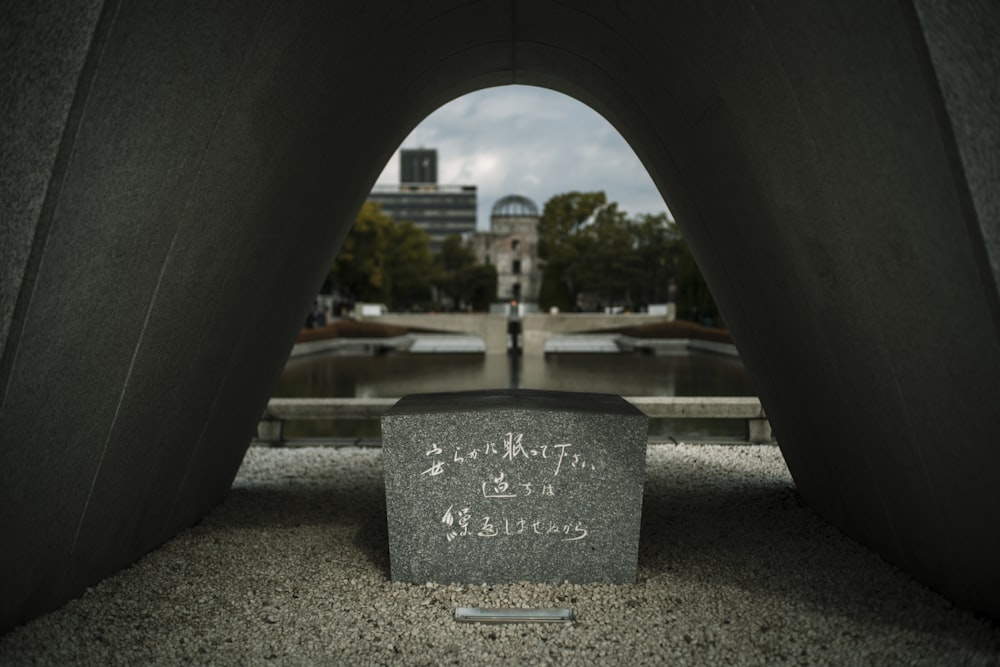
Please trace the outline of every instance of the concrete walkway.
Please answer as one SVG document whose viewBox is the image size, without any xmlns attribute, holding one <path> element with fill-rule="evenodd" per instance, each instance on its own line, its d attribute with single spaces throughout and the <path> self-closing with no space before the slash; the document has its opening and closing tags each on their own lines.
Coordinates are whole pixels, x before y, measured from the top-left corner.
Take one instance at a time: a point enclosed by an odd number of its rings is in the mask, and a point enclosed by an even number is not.
<svg viewBox="0 0 1000 667">
<path fill-rule="evenodd" d="M 491 664 L 658 665 L 662 664 L 931 665 L 1000 665 L 1000 627 L 957 608 L 828 526 L 799 500 L 776 446 L 653 445 L 649 448 L 638 578 L 636 585 L 406 585 L 389 582 L 380 449 L 251 449 L 228 500 L 200 523 L 127 570 L 99 584 L 64 608 L 0 637 L 0 664 L 173 664 L 396 665 Z M 452 616 L 456 606 L 573 608 L 578 620 L 572 625 L 484 625 L 455 623 Z"/>
</svg>

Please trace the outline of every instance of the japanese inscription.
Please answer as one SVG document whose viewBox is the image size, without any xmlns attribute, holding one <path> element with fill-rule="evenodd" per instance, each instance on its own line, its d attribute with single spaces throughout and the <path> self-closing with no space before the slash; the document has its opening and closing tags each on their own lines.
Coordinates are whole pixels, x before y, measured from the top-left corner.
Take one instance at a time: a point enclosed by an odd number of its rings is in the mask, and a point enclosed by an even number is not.
<svg viewBox="0 0 1000 667">
<path fill-rule="evenodd" d="M 436 441 L 424 453 L 425 462 L 430 464 L 419 475 L 429 478 L 446 475 L 452 467 L 477 465 L 485 476 L 479 486 L 483 499 L 507 499 L 526 498 L 535 494 L 539 497 L 555 497 L 558 476 L 577 473 L 583 474 L 598 472 L 593 462 L 572 451 L 572 443 L 541 444 L 525 443 L 525 433 L 508 431 L 499 438 L 500 448 L 494 440 L 478 445 L 453 446 L 452 457 L 444 457 L 445 451 Z M 441 521 L 445 528 L 444 535 L 449 542 L 459 537 L 491 538 L 501 536 L 555 536 L 564 541 L 576 541 L 585 539 L 589 533 L 583 520 L 573 518 L 544 516 L 540 518 L 518 514 L 497 516 L 483 514 L 480 519 L 483 525 L 477 532 L 469 529 L 472 506 L 465 507 L 459 512 L 457 528 L 453 504 L 447 508 Z M 520 462 L 528 463 L 527 470 L 512 473 L 512 477 L 501 467 Z"/>
<path fill-rule="evenodd" d="M 603 409 L 611 402 L 603 395 L 514 390 L 518 395 L 489 395 L 491 409 L 482 409 L 482 393 L 470 392 L 434 396 L 455 410 L 440 409 L 432 403 L 403 399 L 383 417 L 383 458 L 385 470 L 392 578 L 413 581 L 634 581 L 645 452 L 646 417 L 616 396 L 610 413 L 586 409 L 589 397 L 598 396 Z M 524 395 L 540 401 L 523 408 Z M 462 403 L 471 394 L 472 410 Z"/>
</svg>

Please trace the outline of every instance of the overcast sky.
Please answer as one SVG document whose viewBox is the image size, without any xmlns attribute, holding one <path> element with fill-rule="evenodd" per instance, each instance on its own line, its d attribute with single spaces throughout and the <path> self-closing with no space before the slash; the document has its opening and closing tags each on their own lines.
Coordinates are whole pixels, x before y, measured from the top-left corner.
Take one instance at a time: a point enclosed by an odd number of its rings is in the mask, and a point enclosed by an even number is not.
<svg viewBox="0 0 1000 667">
<path fill-rule="evenodd" d="M 402 144 L 402 148 L 436 148 L 438 155 L 438 180 L 439 184 L 474 185 L 478 187 L 478 229 L 488 229 L 490 209 L 500 197 L 510 194 L 528 195 L 541 208 L 552 195 L 573 190 L 587 191 L 600 190 L 631 215 L 666 212 L 666 206 L 646 171 L 626 142 L 610 124 L 590 108 L 567 96 L 545 89 L 526 86 L 505 86 L 479 91 L 459 98 L 441 107 L 418 125 Z M 399 180 L 398 150 L 377 180 L 381 184 L 397 184 Z"/>
</svg>

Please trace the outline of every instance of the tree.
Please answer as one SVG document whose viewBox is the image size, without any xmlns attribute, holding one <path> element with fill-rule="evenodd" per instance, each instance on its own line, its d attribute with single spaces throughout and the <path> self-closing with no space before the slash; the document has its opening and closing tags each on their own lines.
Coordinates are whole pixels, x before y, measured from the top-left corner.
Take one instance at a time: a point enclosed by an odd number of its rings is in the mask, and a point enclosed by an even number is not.
<svg viewBox="0 0 1000 667">
<path fill-rule="evenodd" d="M 576 299 L 591 272 L 588 262 L 593 253 L 595 240 L 587 231 L 587 223 L 594 217 L 596 212 L 608 203 L 604 192 L 583 192 L 573 191 L 551 197 L 544 206 L 538 223 L 539 241 L 539 257 L 546 262 L 543 274 L 541 304 L 544 309 L 553 306 L 574 308 L 576 304 Z M 554 302 L 547 302 L 546 298 L 553 298 Z"/>
<path fill-rule="evenodd" d="M 495 266 L 486 264 L 475 264 L 466 270 L 466 283 L 469 289 L 468 294 L 468 303 L 474 311 L 488 311 L 491 303 L 497 298 L 498 276 Z"/>
<path fill-rule="evenodd" d="M 429 301 L 433 262 L 426 233 L 410 222 L 396 222 L 389 216 L 382 213 L 378 203 L 368 201 L 364 204 L 357 217 L 328 276 L 325 288 L 338 290 L 351 300 L 384 303 L 392 309 L 409 308 Z"/>
<path fill-rule="evenodd" d="M 637 301 L 644 304 L 657 303 L 664 303 L 672 299 L 669 291 L 670 281 L 675 279 L 675 262 L 682 249 L 684 242 L 679 229 L 676 224 L 667 217 L 666 212 L 654 215 L 642 214 L 632 221 L 632 229 L 635 239 L 635 256 L 630 281 L 630 292 Z"/>
<path fill-rule="evenodd" d="M 542 273 L 539 295 L 539 304 L 543 309 L 556 308 L 561 311 L 573 311 L 576 306 L 575 296 L 570 292 L 567 282 L 562 273 L 562 268 L 557 265 L 546 265 Z"/>
<path fill-rule="evenodd" d="M 392 226 L 390 230 L 385 271 L 389 278 L 389 291 L 391 307 L 395 309 L 411 309 L 429 302 L 431 298 L 431 285 L 433 270 L 433 256 L 429 248 L 429 238 L 426 232 L 409 221 L 402 221 Z"/>
<path fill-rule="evenodd" d="M 619 211 L 616 203 L 611 202 L 597 210 L 592 221 L 580 230 L 593 240 L 585 246 L 585 253 L 581 258 L 587 270 L 581 279 L 581 286 L 597 295 L 600 301 L 610 306 L 623 305 L 634 308 L 629 289 L 630 275 L 634 268 L 635 241 L 633 237 L 631 225 L 624 212 Z"/>
<path fill-rule="evenodd" d="M 636 310 L 649 304 L 666 302 L 672 298 L 671 289 L 676 289 L 679 316 L 699 320 L 717 313 L 710 293 L 676 224 L 664 213 L 630 218 L 612 202 L 608 202 L 603 192 L 573 192 L 553 196 L 545 205 L 539 224 L 539 254 L 545 262 L 539 303 L 544 309 L 555 305 L 561 309 L 575 308 L 585 294 L 595 305 L 622 306 Z"/>
<path fill-rule="evenodd" d="M 355 301 L 383 302 L 389 301 L 388 283 L 385 271 L 390 229 L 394 223 L 390 217 L 382 213 L 378 204 L 370 201 L 363 205 L 334 263 L 329 278 L 329 283 Z"/>
<path fill-rule="evenodd" d="M 701 323 L 710 320 L 717 321 L 718 310 L 710 291 L 686 243 L 682 239 L 678 245 L 676 269 L 677 296 L 676 300 L 678 317 Z"/>
<path fill-rule="evenodd" d="M 487 310 L 490 303 L 495 299 L 497 286 L 497 274 L 494 266 L 477 264 L 474 254 L 462 241 L 461 237 L 453 235 L 445 239 L 435 259 L 435 283 L 444 296 L 451 301 L 451 306 L 457 309 L 461 309 L 467 306 L 477 310 Z"/>
</svg>

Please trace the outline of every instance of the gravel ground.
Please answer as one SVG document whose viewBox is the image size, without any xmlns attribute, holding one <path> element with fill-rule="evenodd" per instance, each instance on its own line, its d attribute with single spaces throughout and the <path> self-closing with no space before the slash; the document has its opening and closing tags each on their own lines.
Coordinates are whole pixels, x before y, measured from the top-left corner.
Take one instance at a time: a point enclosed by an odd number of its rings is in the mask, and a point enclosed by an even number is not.
<svg viewBox="0 0 1000 667">
<path fill-rule="evenodd" d="M 649 450 L 637 584 L 631 585 L 411 585 L 389 582 L 387 540 L 379 449 L 250 449 L 228 500 L 196 526 L 62 608 L 0 637 L 0 664 L 320 664 L 341 665 L 550 664 L 858 664 L 1000 665 L 1000 626 L 960 610 L 830 527 L 800 502 L 777 447 L 718 445 L 652 445 Z M 575 624 L 457 624 L 452 616 L 456 606 L 573 608 Z"/>
</svg>

